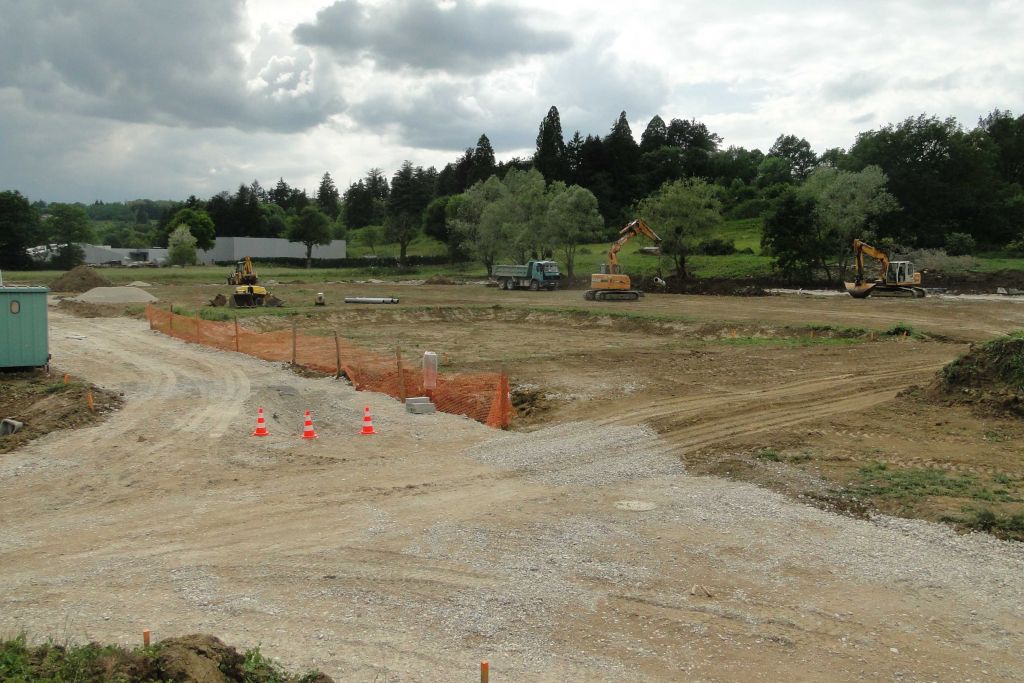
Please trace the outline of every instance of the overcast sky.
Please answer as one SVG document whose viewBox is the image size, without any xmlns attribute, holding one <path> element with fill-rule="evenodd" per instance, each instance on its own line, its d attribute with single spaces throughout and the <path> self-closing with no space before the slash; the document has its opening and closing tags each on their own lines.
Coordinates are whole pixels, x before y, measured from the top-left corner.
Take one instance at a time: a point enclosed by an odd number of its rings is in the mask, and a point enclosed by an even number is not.
<svg viewBox="0 0 1024 683">
<path fill-rule="evenodd" d="M 994 107 L 1024 115 L 1024 3 L 1020 0 L 840 1 L 836 0 L 596 1 L 463 2 L 454 0 L 248 0 L 0 0 L 0 190 L 15 188 L 33 200 L 68 201 L 205 198 L 256 179 L 269 188 L 280 178 L 313 194 L 324 170 L 330 172 L 341 190 L 376 165 L 390 176 L 404 159 L 440 168 L 486 132 L 500 159 L 532 154 L 539 122 L 553 104 L 559 108 L 564 133 L 607 134 L 620 111 L 625 110 L 637 140 L 651 117 L 699 119 L 729 144 L 767 150 L 781 132 L 807 138 L 816 152 L 852 145 L 855 134 L 921 113 L 956 117 L 969 128 Z"/>
</svg>

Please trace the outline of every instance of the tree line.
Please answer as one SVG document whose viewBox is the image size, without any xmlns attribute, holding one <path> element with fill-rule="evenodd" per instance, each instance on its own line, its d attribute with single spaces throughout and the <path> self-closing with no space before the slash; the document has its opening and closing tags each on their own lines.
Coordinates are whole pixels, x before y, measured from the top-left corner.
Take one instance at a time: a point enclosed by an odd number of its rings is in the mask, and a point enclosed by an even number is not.
<svg viewBox="0 0 1024 683">
<path fill-rule="evenodd" d="M 996 109 L 968 130 L 955 119 L 921 115 L 858 134 L 850 149 L 832 148 L 817 154 L 805 138 L 782 133 L 767 151 L 722 145 L 722 138 L 697 120 L 651 118 L 637 142 L 623 111 L 605 135 L 563 134 L 558 109 L 553 106 L 539 123 L 533 156 L 498 162 L 486 134 L 440 170 L 405 163 L 389 177 L 375 167 L 341 192 L 327 172 L 312 196 L 281 179 L 268 191 L 256 181 L 202 201 L 193 196 L 182 202 L 136 202 L 79 206 L 95 225 L 105 225 L 103 236 L 114 246 L 166 245 L 173 231 L 185 223 L 201 249 L 217 235 L 285 237 L 312 246 L 339 236 L 369 244 L 396 243 L 401 264 L 413 239 L 422 232 L 445 243 L 452 260 L 472 258 L 489 267 L 497 259 L 559 253 L 570 271 L 578 243 L 611 240 L 619 228 L 639 213 L 665 238 L 664 250 L 678 273 L 686 275 L 686 258 L 713 237 L 714 226 L 723 219 L 764 218 L 763 250 L 773 255 L 779 270 L 792 276 L 841 276 L 853 237 L 912 247 L 944 247 L 951 251 L 1016 248 L 1024 244 L 1024 117 Z M 0 225 L 28 224 L 47 207 L 8 192 L 0 200 Z M 0 232 L 13 247 L 32 244 L 22 229 Z"/>
</svg>

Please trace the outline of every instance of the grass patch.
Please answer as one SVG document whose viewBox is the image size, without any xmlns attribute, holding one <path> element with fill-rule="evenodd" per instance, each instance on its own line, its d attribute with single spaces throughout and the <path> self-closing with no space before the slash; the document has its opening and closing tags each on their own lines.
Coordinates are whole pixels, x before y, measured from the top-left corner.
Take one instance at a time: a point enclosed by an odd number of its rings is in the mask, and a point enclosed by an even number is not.
<svg viewBox="0 0 1024 683">
<path fill-rule="evenodd" d="M 888 336 L 899 337 L 906 336 L 919 339 L 924 337 L 923 335 L 916 331 L 911 325 L 901 322 L 895 324 L 882 332 L 882 336 Z"/>
<path fill-rule="evenodd" d="M 52 640 L 38 646 L 29 646 L 23 633 L 14 638 L 0 641 L 0 681 L 15 683 L 126 683 L 171 681 L 176 671 L 181 675 L 180 666 L 172 663 L 176 659 L 182 661 L 179 648 L 177 658 L 167 657 L 176 646 L 160 644 L 132 649 L 96 643 L 81 645 L 56 644 Z M 321 679 L 316 671 L 293 676 L 261 653 L 259 646 L 245 651 L 244 657 L 240 657 L 233 649 L 228 648 L 229 654 L 224 660 L 206 659 L 207 664 L 218 668 L 224 680 L 233 683 L 310 683 Z M 188 672 L 186 677 L 198 674 L 205 681 L 202 668 Z"/>
<path fill-rule="evenodd" d="M 61 683 L 73 681 L 87 683 L 106 681 L 125 682 L 156 680 L 155 648 L 142 649 L 131 651 L 119 647 L 92 643 L 80 646 L 66 646 L 50 642 L 37 647 L 28 647 L 25 634 L 0 642 L 0 680 L 16 683 L 35 681 Z"/>
<path fill-rule="evenodd" d="M 756 254 L 761 254 L 761 240 L 763 229 L 763 218 L 758 217 L 754 218 L 729 220 L 722 222 L 710 237 L 720 239 L 733 241 L 736 249 L 740 251 L 749 248 Z"/>
<path fill-rule="evenodd" d="M 767 448 L 761 448 L 754 456 L 757 460 L 772 462 L 780 462 L 782 459 L 781 455 L 775 450 Z"/>
<path fill-rule="evenodd" d="M 766 346 L 789 347 L 806 347 L 818 345 L 839 346 L 857 344 L 862 342 L 862 338 L 852 337 L 799 336 L 777 337 L 773 336 L 739 336 L 735 337 L 723 337 L 710 342 L 728 346 Z"/>
<path fill-rule="evenodd" d="M 693 276 L 703 279 L 740 279 L 760 277 L 766 277 L 772 274 L 772 258 L 767 256 L 744 254 L 735 254 L 724 256 L 693 256 L 687 259 L 687 266 Z"/>
<path fill-rule="evenodd" d="M 990 488 L 973 475 L 952 475 L 943 470 L 932 468 L 890 468 L 886 463 L 874 462 L 859 469 L 857 478 L 849 487 L 850 492 L 859 495 L 887 498 L 907 503 L 914 503 L 930 497 L 941 497 L 964 498 L 1003 503 L 1022 502 L 1003 487 Z"/>
<path fill-rule="evenodd" d="M 966 515 L 956 515 L 944 516 L 941 521 L 952 523 L 973 531 L 980 531 L 992 534 L 1002 538 L 1020 541 L 1024 541 L 1024 513 L 1001 514 L 988 508 L 968 509 Z"/>
</svg>

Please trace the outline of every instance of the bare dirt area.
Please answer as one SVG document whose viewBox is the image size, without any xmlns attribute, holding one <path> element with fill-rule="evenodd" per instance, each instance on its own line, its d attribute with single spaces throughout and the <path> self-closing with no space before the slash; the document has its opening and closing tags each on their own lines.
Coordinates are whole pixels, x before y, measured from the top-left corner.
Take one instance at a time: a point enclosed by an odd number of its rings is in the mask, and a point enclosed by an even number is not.
<svg viewBox="0 0 1024 683">
<path fill-rule="evenodd" d="M 989 302 L 649 296 L 633 305 L 584 304 L 578 292 L 511 293 L 466 286 L 305 285 L 337 302 L 340 294 L 401 296 L 400 306 L 301 309 L 303 328 L 338 332 L 371 348 L 439 352 L 443 369 L 507 369 L 531 413 L 506 433 L 451 415 L 412 416 L 388 397 L 355 392 L 341 381 L 297 375 L 286 367 L 168 339 L 127 318 L 82 318 L 55 311 L 51 317 L 53 354 L 70 371 L 125 397 L 125 406 L 102 425 L 46 436 L 0 458 L 0 631 L 47 635 L 60 628 L 79 638 L 135 643 L 143 627 L 162 638 L 203 631 L 278 658 L 292 670 L 318 668 L 339 681 L 472 679 L 481 658 L 491 661 L 492 680 L 1021 680 L 1024 664 L 1018 645 L 1024 638 L 1024 545 L 982 533 L 959 534 L 950 526 L 877 514 L 876 509 L 932 519 L 951 506 L 983 501 L 1007 515 L 1018 509 L 1024 469 L 1019 418 L 982 414 L 971 406 L 939 405 L 903 392 L 930 383 L 940 368 L 976 343 L 1024 326 L 1024 308 L 1014 302 Z M 162 288 L 160 299 L 188 305 L 209 299 L 211 288 Z M 915 471 L 947 473 L 927 481 L 950 495 L 914 497 Z M 258 406 L 265 407 L 271 437 L 250 438 Z M 302 411 L 312 409 L 319 439 L 300 440 Z M 370 405 L 378 436 L 359 436 L 363 405 Z M 269 329 L 291 321 L 267 316 L 247 323 Z M 912 327 L 913 335 L 884 335 L 899 322 Z"/>
</svg>

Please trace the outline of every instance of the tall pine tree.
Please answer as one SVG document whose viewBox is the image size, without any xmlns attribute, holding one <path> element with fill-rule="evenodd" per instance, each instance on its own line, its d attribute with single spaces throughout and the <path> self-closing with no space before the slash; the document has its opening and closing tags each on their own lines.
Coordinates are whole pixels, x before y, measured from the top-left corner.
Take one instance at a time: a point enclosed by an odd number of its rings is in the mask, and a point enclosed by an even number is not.
<svg viewBox="0 0 1024 683">
<path fill-rule="evenodd" d="M 563 137 L 559 113 L 556 107 L 552 106 L 547 114 L 540 124 L 536 142 L 536 151 L 534 155 L 534 166 L 544 177 L 548 183 L 558 180 L 565 181 L 568 177 L 568 166 L 566 156 L 566 147 Z"/>
<path fill-rule="evenodd" d="M 482 133 L 472 154 L 472 168 L 470 172 L 469 186 L 479 181 L 483 181 L 494 175 L 497 167 L 494 151 L 486 134 Z"/>
<path fill-rule="evenodd" d="M 340 213 L 341 208 L 340 203 L 340 194 L 331 177 L 329 172 L 325 172 L 322 178 L 315 197 L 318 208 L 332 219 L 336 219 Z"/>
</svg>

